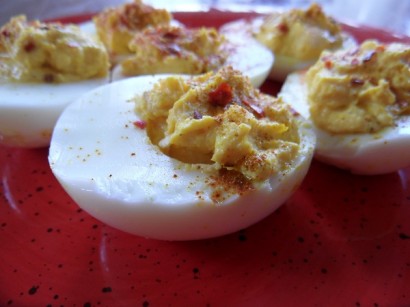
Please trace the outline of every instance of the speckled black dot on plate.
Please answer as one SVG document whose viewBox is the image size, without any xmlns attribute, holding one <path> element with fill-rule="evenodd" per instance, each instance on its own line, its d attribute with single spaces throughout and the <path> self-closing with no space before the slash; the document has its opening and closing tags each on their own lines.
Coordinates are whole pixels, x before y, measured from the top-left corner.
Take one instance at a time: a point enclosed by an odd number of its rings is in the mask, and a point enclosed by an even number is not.
<svg viewBox="0 0 410 307">
<path fill-rule="evenodd" d="M 101 223 L 79 208 L 63 189 L 52 174 L 47 159 L 48 149 L 21 149 L 0 147 L 0 273 L 0 306 L 118 306 L 269 306 L 273 302 L 281 306 L 331 306 L 409 306 L 410 298 L 410 167 L 384 176 L 357 176 L 315 161 L 303 183 L 280 209 L 255 225 L 223 237 L 201 241 L 171 242 L 152 240 L 130 235 Z M 175 12 L 173 16 L 188 26 L 219 26 L 234 19 L 255 16 L 255 13 L 212 12 Z M 354 34 L 359 41 L 372 38 L 387 42 L 394 41 L 410 42 L 408 37 L 401 38 L 379 30 L 343 25 L 343 29 Z M 276 94 L 282 84 L 268 81 L 261 87 L 265 93 Z M 90 16 L 83 15 L 62 20 L 70 22 L 90 21 Z"/>
<path fill-rule="evenodd" d="M 36 294 L 39 287 L 40 286 L 33 286 L 28 290 L 28 294 L 31 295 L 32 295 Z"/>
</svg>

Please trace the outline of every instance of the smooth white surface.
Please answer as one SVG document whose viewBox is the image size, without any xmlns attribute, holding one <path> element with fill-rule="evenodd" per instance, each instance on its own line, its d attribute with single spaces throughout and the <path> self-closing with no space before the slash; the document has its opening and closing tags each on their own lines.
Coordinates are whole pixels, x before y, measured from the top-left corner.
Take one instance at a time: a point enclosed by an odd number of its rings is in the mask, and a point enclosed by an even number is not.
<svg viewBox="0 0 410 307">
<path fill-rule="evenodd" d="M 375 134 L 359 134 L 337 135 L 328 133 L 316 127 L 317 143 L 315 157 L 323 161 L 358 174 L 364 174 L 368 175 L 389 173 L 410 166 L 410 124 L 410 116 L 402 116 L 395 127 L 387 128 Z M 307 88 L 303 79 L 304 75 L 299 72 L 289 75 L 281 90 L 280 95 L 286 103 L 290 104 L 293 108 L 303 116 L 308 119 L 310 118 L 307 96 Z"/>
<path fill-rule="evenodd" d="M 84 93 L 108 82 L 108 77 L 99 79 L 87 80 L 78 82 L 57 84 L 47 84 L 33 83 L 29 84 L 19 83 L 0 84 L 0 144 L 18 147 L 39 147 L 48 146 L 51 134 L 58 117 L 66 106 Z"/>
<path fill-rule="evenodd" d="M 49 153 L 49 160 L 52 171 L 63 186 L 79 206 L 98 219 L 116 228 L 135 234 L 147 237 L 169 240 L 183 240 L 207 238 L 227 234 L 244 228 L 260 220 L 275 210 L 295 191 L 307 172 L 313 153 L 315 138 L 311 130 L 301 127 L 302 140 L 301 155 L 291 170 L 285 174 L 279 173 L 268 180 L 258 185 L 257 189 L 243 196 L 224 194 L 225 200 L 216 204 L 212 200 L 213 189 L 209 185 L 209 175 L 200 169 L 186 171 L 186 165 L 163 154 L 149 142 L 145 130 L 136 128 L 133 124 L 138 118 L 134 111 L 134 103 L 130 101 L 135 95 L 151 88 L 153 83 L 163 76 L 145 76 L 122 80 L 94 90 L 67 107 L 58 121 L 53 135 Z"/>
</svg>

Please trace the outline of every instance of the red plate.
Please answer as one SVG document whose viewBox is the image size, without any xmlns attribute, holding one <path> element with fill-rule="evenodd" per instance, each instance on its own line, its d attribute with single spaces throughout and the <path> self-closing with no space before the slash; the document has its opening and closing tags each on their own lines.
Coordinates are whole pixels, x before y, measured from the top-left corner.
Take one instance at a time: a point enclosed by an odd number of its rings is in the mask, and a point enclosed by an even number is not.
<svg viewBox="0 0 410 307">
<path fill-rule="evenodd" d="M 367 177 L 355 176 L 315 161 L 302 186 L 279 210 L 258 224 L 232 235 L 210 240 L 183 242 L 163 242 L 130 235 L 104 225 L 79 209 L 58 184 L 49 168 L 46 149 L 34 150 L 10 149 L 2 147 L 0 151 L 0 306 L 194 306 L 383 306 L 410 306 L 410 167 L 389 175 Z M 204 13 L 175 13 L 176 17 L 190 26 L 217 25 L 251 14 L 212 11 Z M 400 40 L 410 42 L 408 38 L 399 38 L 374 29 L 345 26 L 360 39 L 376 38 L 386 41 Z M 263 89 L 274 93 L 280 85 L 266 82 Z M 67 21 L 82 21 L 88 16 L 78 16 Z"/>
</svg>

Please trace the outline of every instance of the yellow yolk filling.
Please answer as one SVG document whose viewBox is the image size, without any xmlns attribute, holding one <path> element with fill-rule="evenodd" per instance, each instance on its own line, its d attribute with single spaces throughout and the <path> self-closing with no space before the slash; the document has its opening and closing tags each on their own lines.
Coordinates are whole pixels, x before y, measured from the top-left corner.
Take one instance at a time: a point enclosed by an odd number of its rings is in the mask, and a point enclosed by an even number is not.
<svg viewBox="0 0 410 307">
<path fill-rule="evenodd" d="M 167 26 L 147 29 L 135 35 L 129 46 L 130 50 L 134 52 L 133 56 L 123 61 L 121 65 L 123 74 L 128 75 L 133 75 L 163 73 L 175 73 L 198 74 L 217 69 L 222 66 L 226 59 L 226 53 L 220 48 L 225 39 L 213 28 L 209 28 L 190 29 L 179 27 Z"/>
<path fill-rule="evenodd" d="M 113 8 L 108 8 L 94 17 L 93 20 L 96 26 L 98 35 L 107 48 L 110 54 L 125 54 L 130 53 L 128 45 L 131 40 L 136 33 L 148 27 L 154 27 L 158 25 L 168 25 L 172 18 L 171 14 L 167 11 L 163 9 L 156 9 L 149 5 L 143 4 L 141 0 L 135 0 L 131 3 L 129 3 Z"/>
<path fill-rule="evenodd" d="M 37 21 L 28 23 L 25 16 L 16 16 L 0 29 L 0 79 L 21 82 L 69 82 L 107 76 L 109 68 L 108 55 L 102 43 L 81 32 L 77 26 L 52 23 L 48 24 Z"/>
<path fill-rule="evenodd" d="M 275 53 L 275 55 L 279 55 L 299 59 L 304 61 L 315 60 L 319 57 L 322 51 L 326 49 L 333 49 L 341 47 L 343 43 L 343 38 L 340 26 L 331 18 L 325 15 L 320 6 L 316 4 L 312 4 L 307 10 L 298 9 L 294 9 L 284 12 L 273 13 L 265 18 L 262 24 L 254 34 L 255 38 Z"/>
<path fill-rule="evenodd" d="M 221 168 L 237 171 L 250 180 L 261 181 L 278 172 L 287 170 L 296 157 L 299 150 L 299 135 L 296 122 L 288 106 L 279 99 L 263 94 L 258 90 L 253 88 L 248 79 L 230 67 L 224 67 L 216 73 L 212 72 L 189 79 L 175 76 L 166 78 L 154 85 L 153 89 L 136 98 L 136 112 L 145 122 L 148 135 L 152 143 L 158 146 L 162 152 L 185 163 L 197 164 L 196 163 L 217 165 Z"/>
<path fill-rule="evenodd" d="M 371 133 L 394 125 L 397 116 L 410 114 L 410 72 L 409 68 L 410 58 L 410 46 L 397 43 L 386 45 L 373 41 L 366 41 L 358 48 L 346 51 L 339 51 L 334 53 L 324 52 L 316 64 L 309 69 L 306 75 L 306 81 L 308 88 L 308 96 L 312 120 L 319 128 L 334 133 Z"/>
</svg>

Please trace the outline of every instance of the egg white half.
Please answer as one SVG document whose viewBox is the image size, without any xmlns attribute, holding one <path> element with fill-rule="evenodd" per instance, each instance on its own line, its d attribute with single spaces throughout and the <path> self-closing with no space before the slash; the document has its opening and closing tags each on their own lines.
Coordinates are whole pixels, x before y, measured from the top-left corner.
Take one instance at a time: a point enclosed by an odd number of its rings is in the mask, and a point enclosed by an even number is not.
<svg viewBox="0 0 410 307">
<path fill-rule="evenodd" d="M 109 78 L 105 78 L 95 79 L 69 83 L 53 84 L 27 83 L 0 83 L 0 144 L 15 147 L 24 147 L 31 148 L 48 146 L 51 138 L 51 134 L 58 117 L 66 106 L 84 93 L 94 88 L 107 83 Z"/>
<path fill-rule="evenodd" d="M 302 60 L 289 56 L 278 54 L 274 54 L 274 62 L 268 74 L 268 78 L 275 81 L 284 81 L 289 73 L 305 69 L 313 65 L 317 59 L 309 60 Z M 236 37 L 244 43 L 253 39 L 253 33 L 258 32 L 263 22 L 264 17 L 257 17 L 252 19 L 242 19 L 230 22 L 223 25 L 220 30 L 222 34 Z M 342 49 L 352 48 L 357 45 L 356 41 L 349 33 L 343 33 L 343 44 Z"/>
<path fill-rule="evenodd" d="M 254 87 L 260 87 L 267 78 L 274 62 L 274 56 L 267 48 L 254 39 L 242 40 L 243 36 L 231 35 L 226 35 L 227 41 L 224 47 L 228 52 L 228 57 L 224 65 L 231 66 L 236 70 L 249 77 L 251 82 Z M 119 80 L 129 77 L 122 74 L 121 64 L 119 64 L 114 67 L 112 75 L 112 81 Z"/>
<path fill-rule="evenodd" d="M 401 116 L 394 127 L 390 127 L 373 134 L 354 134 L 338 135 L 329 133 L 316 127 L 315 130 L 317 137 L 317 141 L 315 157 L 325 162 L 358 174 L 372 175 L 388 173 L 396 171 L 402 168 L 410 166 L 410 123 L 410 116 Z M 310 117 L 309 107 L 307 99 L 307 87 L 304 81 L 304 73 L 294 73 L 289 75 L 281 90 L 280 95 L 285 102 L 289 104 L 298 112 L 308 120 Z"/>
<path fill-rule="evenodd" d="M 52 138 L 49 154 L 49 162 L 52 170 L 58 180 L 79 206 L 96 218 L 114 227 L 127 232 L 145 237 L 167 240 L 185 240 L 209 238 L 234 232 L 249 226 L 265 217 L 278 208 L 292 194 L 302 181 L 309 167 L 315 144 L 315 136 L 307 126 L 301 124 L 300 131 L 302 140 L 300 154 L 288 172 L 279 173 L 257 186 L 256 190 L 244 195 L 227 195 L 227 199 L 217 204 L 212 201 L 213 190 L 209 185 L 209 176 L 199 169 L 186 170 L 186 165 L 165 155 L 155 146 L 151 144 L 144 129 L 136 128 L 133 123 L 139 118 L 134 111 L 134 103 L 130 101 L 134 96 L 152 88 L 153 84 L 165 76 L 142 76 L 112 83 L 88 93 L 66 108 L 57 122 Z"/>
<path fill-rule="evenodd" d="M 274 54 L 271 51 L 256 40 L 250 37 L 244 39 L 242 33 L 230 32 L 225 33 L 228 40 L 224 47 L 227 50 L 229 55 L 225 64 L 227 66 L 231 66 L 236 70 L 240 71 L 249 77 L 253 86 L 260 87 L 268 77 L 275 62 Z M 123 74 L 120 64 L 116 64 L 126 59 L 130 55 L 123 55 L 114 56 L 114 66 L 111 77 L 112 81 L 117 81 L 130 77 Z M 81 23 L 79 26 L 83 31 L 96 36 L 96 29 L 93 21 Z M 184 25 L 175 20 L 170 23 L 174 26 L 182 26 Z"/>
</svg>

